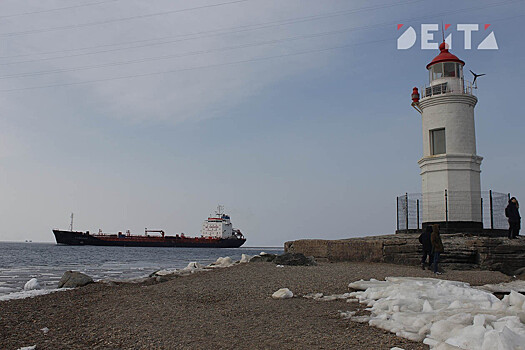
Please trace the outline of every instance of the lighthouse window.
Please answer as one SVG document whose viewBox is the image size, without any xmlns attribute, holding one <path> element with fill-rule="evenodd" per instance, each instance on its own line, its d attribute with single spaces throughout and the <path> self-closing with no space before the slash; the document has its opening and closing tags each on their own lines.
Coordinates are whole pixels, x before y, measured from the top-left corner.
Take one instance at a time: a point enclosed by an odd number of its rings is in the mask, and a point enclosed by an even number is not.
<svg viewBox="0 0 525 350">
<path fill-rule="evenodd" d="M 435 155 L 444 154 L 446 153 L 446 149 L 445 130 L 444 128 L 440 129 L 430 130 L 430 146 L 431 155 Z"/>
<path fill-rule="evenodd" d="M 444 63 L 444 76 L 447 77 L 452 77 L 456 76 L 456 67 L 455 69 L 456 63 Z"/>
<path fill-rule="evenodd" d="M 434 80 L 443 77 L 443 64 L 441 63 L 437 63 L 432 66 L 432 79 Z"/>
</svg>

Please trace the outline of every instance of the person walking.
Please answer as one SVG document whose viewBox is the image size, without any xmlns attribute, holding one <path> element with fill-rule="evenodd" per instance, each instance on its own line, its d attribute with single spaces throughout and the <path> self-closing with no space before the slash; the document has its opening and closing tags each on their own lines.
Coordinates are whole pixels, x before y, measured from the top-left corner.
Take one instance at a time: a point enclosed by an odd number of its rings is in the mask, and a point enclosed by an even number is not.
<svg viewBox="0 0 525 350">
<path fill-rule="evenodd" d="M 443 245 L 439 231 L 440 228 L 438 224 L 433 224 L 432 227 L 431 240 L 433 259 L 433 270 L 434 274 L 438 275 L 442 274 L 439 272 L 438 265 L 440 254 L 444 252 L 444 248 Z"/>
<path fill-rule="evenodd" d="M 519 235 L 521 219 L 519 212 L 519 204 L 516 198 L 512 197 L 509 201 L 507 206 L 505 210 L 505 214 L 508 219 L 509 225 L 509 229 L 508 238 L 511 239 L 517 238 Z"/>
<path fill-rule="evenodd" d="M 428 256 L 428 265 L 429 271 L 432 264 L 432 245 L 431 240 L 432 226 L 428 225 L 423 232 L 419 237 L 419 241 L 422 245 L 422 250 L 421 267 L 424 271 L 425 268 L 427 256 Z"/>
</svg>

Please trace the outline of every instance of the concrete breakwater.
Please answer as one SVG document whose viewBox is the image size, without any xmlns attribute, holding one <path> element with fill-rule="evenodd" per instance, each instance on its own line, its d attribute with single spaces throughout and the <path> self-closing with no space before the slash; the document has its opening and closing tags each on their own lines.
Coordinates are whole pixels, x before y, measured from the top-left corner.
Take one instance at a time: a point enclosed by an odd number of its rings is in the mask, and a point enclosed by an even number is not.
<svg viewBox="0 0 525 350">
<path fill-rule="evenodd" d="M 334 262 L 345 261 L 376 262 L 390 263 L 408 265 L 416 265 L 420 263 L 421 255 L 421 245 L 418 240 L 418 234 L 398 234 L 392 235 L 375 236 L 334 240 L 308 239 L 285 242 L 284 246 L 285 252 L 301 253 L 307 256 L 314 256 L 317 260 Z M 445 253 L 440 257 L 443 266 L 454 269 L 478 269 L 500 271 L 507 274 L 521 274 L 525 272 L 525 237 L 520 237 L 514 240 L 503 238 L 483 237 L 460 233 L 456 234 L 442 234 L 442 238 L 445 249 Z"/>
</svg>

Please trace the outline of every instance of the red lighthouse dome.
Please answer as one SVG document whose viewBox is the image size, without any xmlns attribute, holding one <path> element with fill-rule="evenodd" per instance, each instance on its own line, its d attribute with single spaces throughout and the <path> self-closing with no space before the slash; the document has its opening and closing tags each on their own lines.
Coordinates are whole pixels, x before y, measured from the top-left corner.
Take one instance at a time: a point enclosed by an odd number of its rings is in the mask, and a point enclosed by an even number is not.
<svg viewBox="0 0 525 350">
<path fill-rule="evenodd" d="M 440 51 L 440 54 L 435 57 L 426 67 L 428 69 L 433 65 L 437 63 L 446 62 L 455 62 L 460 63 L 463 67 L 465 64 L 465 62 L 461 60 L 456 56 L 452 54 L 448 51 L 448 46 L 449 45 L 444 42 L 442 43 L 441 43 L 439 47 Z"/>
</svg>

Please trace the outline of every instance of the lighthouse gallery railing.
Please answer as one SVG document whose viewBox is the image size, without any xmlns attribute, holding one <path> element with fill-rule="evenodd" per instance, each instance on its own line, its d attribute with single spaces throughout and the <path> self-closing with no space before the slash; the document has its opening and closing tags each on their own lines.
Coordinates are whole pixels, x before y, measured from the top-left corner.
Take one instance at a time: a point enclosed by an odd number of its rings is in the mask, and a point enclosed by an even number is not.
<svg viewBox="0 0 525 350">
<path fill-rule="evenodd" d="M 421 98 L 423 98 L 449 93 L 460 93 L 473 95 L 473 91 L 476 87 L 469 81 L 463 79 L 463 83 L 459 89 L 450 87 L 452 86 L 446 82 L 440 84 L 426 85 L 420 88 L 421 94 Z"/>
</svg>

